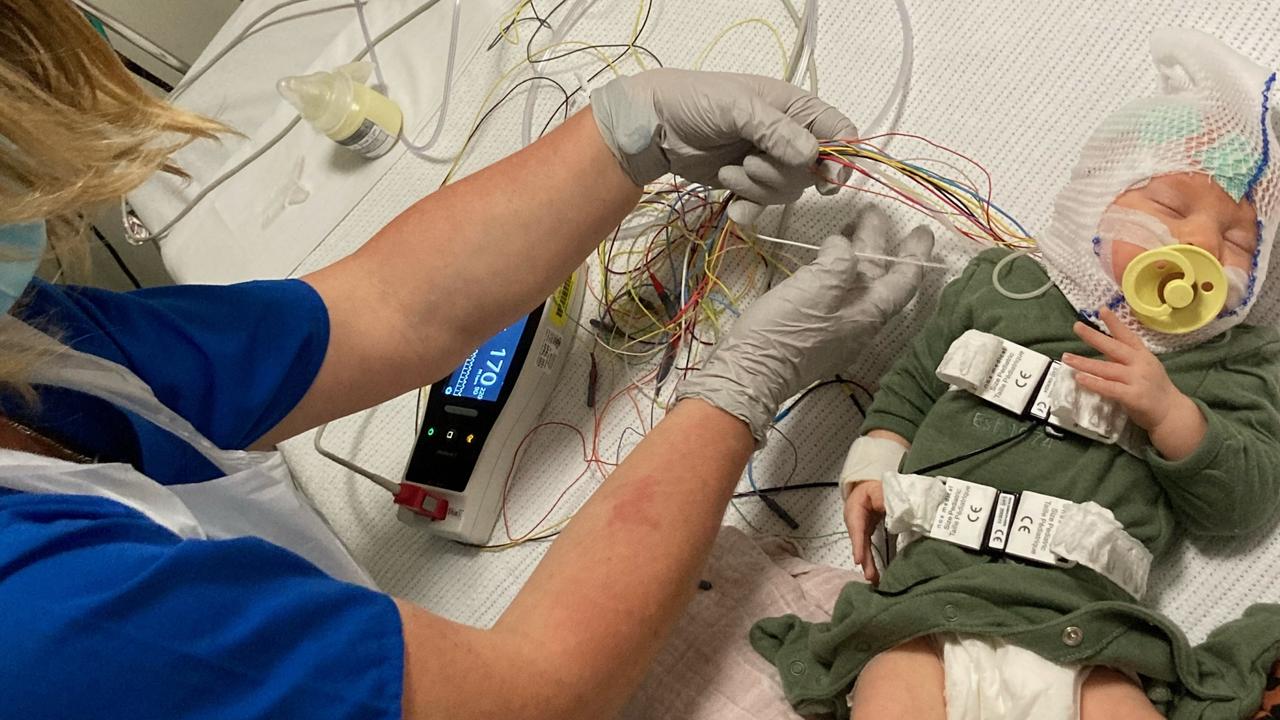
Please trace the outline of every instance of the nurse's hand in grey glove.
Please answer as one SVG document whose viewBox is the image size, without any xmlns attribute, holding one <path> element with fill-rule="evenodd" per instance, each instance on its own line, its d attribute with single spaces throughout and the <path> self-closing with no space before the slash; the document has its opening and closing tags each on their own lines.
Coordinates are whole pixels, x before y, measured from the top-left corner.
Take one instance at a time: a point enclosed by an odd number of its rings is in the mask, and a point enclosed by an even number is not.
<svg viewBox="0 0 1280 720">
<path fill-rule="evenodd" d="M 698 183 L 725 188 L 758 204 L 783 204 L 795 201 L 807 187 L 816 185 L 828 195 L 840 187 L 822 179 L 845 183 L 850 171 L 827 161 L 815 168 L 819 139 L 852 138 L 858 133 L 852 122 L 838 110 L 790 83 L 760 76 L 670 69 L 658 69 L 616 79 L 591 94 L 592 113 L 605 142 L 632 181 L 641 187 L 669 172 Z"/>
<path fill-rule="evenodd" d="M 763 444 L 767 430 L 783 402 L 811 384 L 846 369 L 856 349 L 871 340 L 885 322 L 904 307 L 917 293 L 923 267 L 902 262 L 885 267 L 879 263 L 859 262 L 854 251 L 884 252 L 890 232 L 888 217 L 877 208 L 868 208 L 862 215 L 852 240 L 835 234 L 824 241 L 816 259 L 751 304 L 716 347 L 702 369 L 680 385 L 678 399 L 697 397 L 745 421 L 758 445 Z M 933 234 L 921 225 L 900 241 L 895 254 L 905 259 L 927 260 L 932 252 Z"/>
</svg>

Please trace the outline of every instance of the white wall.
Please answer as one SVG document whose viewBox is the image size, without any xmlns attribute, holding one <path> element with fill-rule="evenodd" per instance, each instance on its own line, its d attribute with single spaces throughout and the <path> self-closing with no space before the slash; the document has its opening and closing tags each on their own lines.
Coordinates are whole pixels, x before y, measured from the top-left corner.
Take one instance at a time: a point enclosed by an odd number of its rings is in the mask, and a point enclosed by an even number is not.
<svg viewBox="0 0 1280 720">
<path fill-rule="evenodd" d="M 189 63 L 197 57 L 215 33 L 240 4 L 239 0 L 93 0 L 93 4 L 110 13 L 152 41 Z"/>
</svg>

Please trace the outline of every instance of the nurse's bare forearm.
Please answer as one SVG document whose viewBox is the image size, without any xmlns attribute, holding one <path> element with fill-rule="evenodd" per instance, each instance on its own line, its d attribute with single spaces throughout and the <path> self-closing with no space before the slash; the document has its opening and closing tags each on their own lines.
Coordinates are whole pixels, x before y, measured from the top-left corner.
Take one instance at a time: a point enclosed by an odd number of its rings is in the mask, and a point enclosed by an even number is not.
<svg viewBox="0 0 1280 720">
<path fill-rule="evenodd" d="M 734 487 L 754 446 L 745 423 L 700 400 L 684 400 L 645 438 L 574 517 L 497 624 L 489 631 L 463 628 L 401 603 L 407 647 L 405 714 L 406 718 L 479 718 L 512 717 L 535 719 L 611 718 L 635 689 L 693 592 Z"/>
<path fill-rule="evenodd" d="M 585 258 L 635 205 L 641 191 L 620 171 L 587 110 L 576 115 L 545 138 L 495 164 L 423 198 L 401 214 L 353 255 L 304 278 L 323 296 L 330 315 L 331 337 L 325 361 L 309 393 L 290 416 L 265 439 L 269 442 L 372 405 L 443 377 L 480 343 L 542 302 Z"/>
</svg>

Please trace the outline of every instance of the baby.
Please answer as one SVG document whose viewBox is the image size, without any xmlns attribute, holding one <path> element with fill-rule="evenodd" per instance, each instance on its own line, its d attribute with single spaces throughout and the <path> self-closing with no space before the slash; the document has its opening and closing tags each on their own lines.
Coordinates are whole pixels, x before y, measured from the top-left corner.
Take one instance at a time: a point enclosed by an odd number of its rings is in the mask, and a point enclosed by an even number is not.
<svg viewBox="0 0 1280 720">
<path fill-rule="evenodd" d="M 1239 718 L 1256 708 L 1266 668 L 1280 655 L 1280 607 L 1258 607 L 1193 650 L 1172 622 L 1140 604 L 1151 559 L 1168 550 L 1180 532 L 1238 535 L 1274 519 L 1280 497 L 1280 332 L 1240 323 L 1251 313 L 1272 312 L 1273 295 L 1263 292 L 1280 202 L 1280 175 L 1270 157 L 1277 141 L 1271 111 L 1273 75 L 1203 33 L 1169 30 L 1152 39 L 1165 94 L 1126 106 L 1096 129 L 1057 202 L 1052 226 L 1039 239 L 1039 264 L 998 249 L 982 253 L 943 291 L 938 311 L 884 379 L 841 477 L 854 556 L 870 583 L 846 586 L 830 623 L 809 624 L 792 617 L 764 620 L 753 629 L 752 644 L 779 667 L 787 694 L 800 712 L 871 718 L 1013 718 L 1109 720 L 1162 717 Z M 1063 362 L 1096 403 L 1113 402 L 1137 431 L 1112 444 L 1047 427 L 1026 413 L 1012 412 L 939 380 L 937 370 L 955 341 L 977 329 Z M 930 535 L 948 491 L 940 476 L 990 486 L 1023 504 L 1046 495 L 1060 520 L 1047 563 L 999 551 L 989 521 L 983 553 Z M 869 551 L 871 534 L 881 521 L 899 538 L 899 554 L 880 574 Z M 1191 259 L 1206 272 L 1192 278 L 1169 272 L 1170 257 Z M 1157 274 L 1146 286 L 1130 282 L 1143 267 Z"/>
</svg>

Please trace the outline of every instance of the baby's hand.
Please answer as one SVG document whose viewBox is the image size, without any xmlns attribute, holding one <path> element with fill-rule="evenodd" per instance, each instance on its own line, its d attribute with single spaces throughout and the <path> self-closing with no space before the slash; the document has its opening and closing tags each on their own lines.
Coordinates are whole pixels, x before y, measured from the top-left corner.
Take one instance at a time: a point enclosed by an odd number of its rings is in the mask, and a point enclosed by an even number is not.
<svg viewBox="0 0 1280 720">
<path fill-rule="evenodd" d="M 864 576 L 872 584 L 878 584 L 879 576 L 871 549 L 871 538 L 875 529 L 884 520 L 885 508 L 882 483 L 877 480 L 864 480 L 855 485 L 845 502 L 844 516 L 847 528 L 852 542 L 854 563 L 862 567 Z"/>
<path fill-rule="evenodd" d="M 1080 386 L 1118 403 L 1135 424 L 1147 431 L 1153 445 L 1168 459 L 1175 460 L 1192 453 L 1204 436 L 1204 420 L 1199 408 L 1171 382 L 1161 362 L 1147 348 L 1139 336 L 1121 322 L 1114 312 L 1104 309 L 1099 315 L 1112 336 L 1107 335 L 1081 322 L 1075 324 L 1074 331 L 1086 343 L 1103 354 L 1107 360 L 1091 359 L 1064 353 L 1063 362 L 1080 373 L 1076 379 Z"/>
<path fill-rule="evenodd" d="M 1081 322 L 1075 323 L 1074 332 L 1086 343 L 1103 354 L 1107 360 L 1090 359 L 1071 354 L 1064 354 L 1063 362 L 1081 373 L 1077 378 L 1079 385 L 1121 405 L 1132 421 L 1149 432 L 1165 420 L 1174 406 L 1174 399 L 1181 394 L 1170 380 L 1162 364 L 1146 347 L 1142 340 L 1110 310 L 1103 310 L 1100 317 L 1112 335 L 1107 335 Z"/>
</svg>

